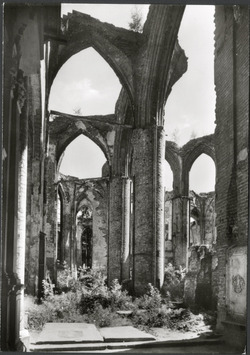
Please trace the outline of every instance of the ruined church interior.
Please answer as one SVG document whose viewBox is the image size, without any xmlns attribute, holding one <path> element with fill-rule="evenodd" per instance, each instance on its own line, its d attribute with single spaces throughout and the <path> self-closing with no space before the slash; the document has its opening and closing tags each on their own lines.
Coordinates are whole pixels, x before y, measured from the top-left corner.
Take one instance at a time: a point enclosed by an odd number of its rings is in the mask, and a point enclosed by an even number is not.
<svg viewBox="0 0 250 355">
<path fill-rule="evenodd" d="M 161 291 L 167 282 L 164 275 L 166 267 L 170 265 L 185 272 L 183 300 L 190 307 L 199 307 L 216 312 L 216 330 L 225 336 L 225 342 L 244 348 L 246 344 L 247 298 L 247 252 L 249 204 L 248 196 L 249 68 L 249 7 L 242 5 L 214 5 L 214 56 L 215 128 L 211 134 L 191 138 L 181 146 L 165 133 L 170 119 L 167 109 L 172 90 L 189 70 L 189 60 L 177 37 L 186 10 L 184 5 L 150 5 L 143 28 L 139 31 L 118 27 L 78 11 L 61 14 L 61 5 L 6 4 L 4 8 L 3 55 L 2 194 L 1 283 L 1 351 L 18 351 L 27 334 L 24 324 L 24 295 L 43 297 L 43 280 L 49 280 L 56 285 L 59 272 L 65 262 L 77 279 L 79 266 L 104 271 L 109 286 L 115 278 L 131 295 L 140 296 L 145 293 L 149 283 Z M 75 112 L 64 112 L 62 98 L 56 109 L 50 109 L 50 99 L 58 93 L 53 86 L 60 72 L 70 59 L 91 48 L 99 54 L 116 77 L 120 88 L 113 111 L 103 114 L 86 114 L 76 107 Z M 61 168 L 67 148 L 80 137 L 88 138 L 100 151 L 103 161 L 99 177 L 80 177 L 62 172 Z M 214 170 L 214 190 L 196 191 L 190 181 L 190 173 L 197 160 L 204 155 L 209 158 Z M 172 176 L 171 188 L 167 188 L 164 168 L 167 163 Z M 87 153 L 88 165 L 98 159 Z M 200 168 L 200 181 L 204 178 Z"/>
</svg>

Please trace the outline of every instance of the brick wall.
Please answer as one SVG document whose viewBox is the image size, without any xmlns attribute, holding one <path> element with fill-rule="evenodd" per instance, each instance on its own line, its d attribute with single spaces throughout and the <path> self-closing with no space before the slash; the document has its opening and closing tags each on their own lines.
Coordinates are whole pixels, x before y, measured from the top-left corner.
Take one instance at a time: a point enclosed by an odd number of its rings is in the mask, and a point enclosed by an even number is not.
<svg viewBox="0 0 250 355">
<path fill-rule="evenodd" d="M 247 139 L 248 129 L 248 102 L 249 98 L 248 83 L 249 60 L 248 23 L 248 7 L 216 6 L 215 19 L 216 28 L 215 33 L 215 81 L 217 98 L 216 103 L 216 119 L 215 144 L 217 168 L 216 189 L 217 241 L 218 273 L 218 328 L 227 316 L 226 283 L 226 268 L 228 248 L 247 244 L 247 230 L 248 208 L 247 198 L 248 194 L 248 168 L 247 155 L 248 143 Z"/>
</svg>

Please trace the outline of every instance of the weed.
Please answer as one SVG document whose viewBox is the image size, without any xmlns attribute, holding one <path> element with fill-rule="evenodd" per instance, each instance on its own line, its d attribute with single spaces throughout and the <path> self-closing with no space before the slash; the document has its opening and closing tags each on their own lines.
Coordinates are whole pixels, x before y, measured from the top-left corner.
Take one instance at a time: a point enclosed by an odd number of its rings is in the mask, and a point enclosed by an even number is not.
<svg viewBox="0 0 250 355">
<path fill-rule="evenodd" d="M 174 268 L 174 267 L 170 262 L 165 269 L 164 282 L 164 284 L 162 290 L 161 289 L 162 294 L 168 297 L 170 296 L 172 301 L 173 300 L 178 301 L 182 301 L 183 299 L 184 289 L 184 285 L 185 269 L 180 268 L 178 269 Z"/>
</svg>

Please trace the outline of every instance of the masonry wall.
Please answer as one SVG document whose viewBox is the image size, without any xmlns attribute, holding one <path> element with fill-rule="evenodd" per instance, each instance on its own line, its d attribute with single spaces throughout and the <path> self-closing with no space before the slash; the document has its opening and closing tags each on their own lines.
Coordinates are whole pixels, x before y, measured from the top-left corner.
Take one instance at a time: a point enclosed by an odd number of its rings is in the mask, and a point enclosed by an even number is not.
<svg viewBox="0 0 250 355">
<path fill-rule="evenodd" d="M 104 178 L 90 179 L 80 179 L 73 177 L 60 174 L 60 182 L 62 201 L 62 219 L 61 223 L 62 237 L 62 258 L 61 262 L 65 261 L 71 266 L 73 270 L 82 265 L 81 258 L 81 250 L 80 246 L 81 242 L 81 236 L 82 228 L 77 227 L 77 213 L 84 207 L 88 207 L 92 212 L 92 229 L 93 233 L 92 238 L 92 268 L 107 270 L 107 260 L 108 244 L 107 240 L 108 236 L 108 197 L 109 195 L 108 180 Z"/>
<path fill-rule="evenodd" d="M 247 6 L 216 6 L 215 19 L 216 28 L 215 33 L 215 81 L 217 98 L 216 103 L 216 120 L 215 145 L 217 166 L 216 191 L 217 238 L 218 274 L 218 328 L 225 326 L 224 321 L 230 319 L 235 321 L 244 322 L 246 314 L 238 314 L 230 312 L 232 306 L 230 299 L 236 291 L 232 290 L 232 294 L 227 292 L 231 289 L 234 276 L 242 278 L 242 275 L 232 275 L 228 272 L 229 253 L 242 246 L 242 259 L 246 250 L 248 230 L 248 152 L 249 82 L 249 18 Z M 246 287 L 246 279 L 243 286 Z"/>
<path fill-rule="evenodd" d="M 190 238 L 189 245 L 205 245 L 211 249 L 216 242 L 215 214 L 215 204 L 214 202 L 215 196 L 214 192 L 197 194 L 192 191 L 190 193 L 193 199 L 190 204 L 190 215 L 193 220 L 190 226 Z"/>
<path fill-rule="evenodd" d="M 36 6 L 32 6 L 5 4 L 4 14 L 5 26 L 4 100 L 4 139 L 3 148 L 5 163 L 4 168 L 4 196 L 2 204 L 4 215 L 3 233 L 4 241 L 2 245 L 3 279 L 7 281 L 5 292 L 1 300 L 1 310 L 4 311 L 1 317 L 1 345 L 3 350 L 22 350 L 23 332 L 23 299 L 24 283 L 27 287 L 25 291 L 35 294 L 37 290 L 38 268 L 38 248 L 39 236 L 43 228 L 43 163 L 45 147 L 45 129 L 46 125 L 43 108 L 45 103 L 42 91 L 41 76 L 46 76 L 40 66 L 43 57 L 44 31 L 47 25 L 46 20 L 46 9 Z M 53 24 L 47 31 L 47 36 L 57 25 L 57 21 L 60 10 L 59 6 L 51 6 L 50 13 Z"/>
</svg>

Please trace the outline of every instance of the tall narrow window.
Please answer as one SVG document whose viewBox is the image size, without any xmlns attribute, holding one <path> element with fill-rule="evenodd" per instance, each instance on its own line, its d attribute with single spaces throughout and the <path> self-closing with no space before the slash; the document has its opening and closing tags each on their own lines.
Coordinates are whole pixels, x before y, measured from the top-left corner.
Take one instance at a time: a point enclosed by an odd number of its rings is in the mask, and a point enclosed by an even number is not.
<svg viewBox="0 0 250 355">
<path fill-rule="evenodd" d="M 190 206 L 190 245 L 202 245 L 211 246 L 216 240 L 215 217 L 215 165 L 213 161 L 209 156 L 202 154 L 194 163 L 190 172 L 190 195 L 191 199 Z"/>
</svg>

